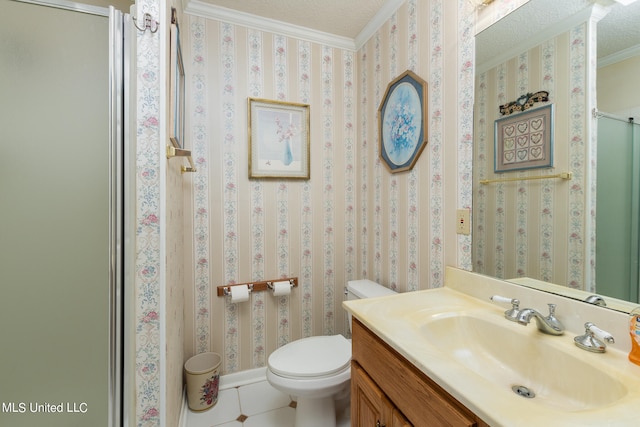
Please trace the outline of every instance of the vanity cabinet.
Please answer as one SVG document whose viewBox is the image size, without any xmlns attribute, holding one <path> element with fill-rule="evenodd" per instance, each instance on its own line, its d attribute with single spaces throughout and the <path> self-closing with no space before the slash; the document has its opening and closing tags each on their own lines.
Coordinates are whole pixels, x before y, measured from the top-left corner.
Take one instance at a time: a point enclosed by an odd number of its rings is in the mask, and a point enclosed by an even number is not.
<svg viewBox="0 0 640 427">
<path fill-rule="evenodd" d="M 352 425 L 356 426 L 397 427 L 413 427 L 367 374 L 357 362 L 352 362 L 351 373 L 351 392 L 352 390 L 351 415 Z"/>
<path fill-rule="evenodd" d="M 352 370 L 351 425 L 355 427 L 369 427 L 386 425 L 386 427 L 424 426 L 435 427 L 443 426 L 460 427 L 490 427 L 396 351 L 354 318 L 352 329 L 352 343 L 353 347 Z"/>
</svg>

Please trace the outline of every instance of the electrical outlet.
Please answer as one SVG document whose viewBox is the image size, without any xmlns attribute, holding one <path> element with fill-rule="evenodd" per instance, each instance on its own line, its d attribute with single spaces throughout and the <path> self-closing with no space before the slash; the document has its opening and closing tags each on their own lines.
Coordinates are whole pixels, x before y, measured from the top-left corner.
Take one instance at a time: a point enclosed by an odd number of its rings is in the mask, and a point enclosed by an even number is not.
<svg viewBox="0 0 640 427">
<path fill-rule="evenodd" d="M 456 234 L 470 235 L 470 210 L 465 208 L 466 209 L 457 209 L 456 224 Z"/>
</svg>

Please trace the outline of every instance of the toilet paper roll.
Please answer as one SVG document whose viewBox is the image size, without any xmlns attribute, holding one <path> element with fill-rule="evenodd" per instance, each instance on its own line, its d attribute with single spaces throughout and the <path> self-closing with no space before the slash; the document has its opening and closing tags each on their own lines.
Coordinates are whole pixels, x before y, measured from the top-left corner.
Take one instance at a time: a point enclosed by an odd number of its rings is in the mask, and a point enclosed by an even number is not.
<svg viewBox="0 0 640 427">
<path fill-rule="evenodd" d="M 272 283 L 274 287 L 273 294 L 275 296 L 283 296 L 290 295 L 291 291 L 291 286 L 289 282 L 290 281 L 281 281 L 277 282 Z"/>
<path fill-rule="evenodd" d="M 249 289 L 248 285 L 239 285 L 230 287 L 231 297 L 231 302 L 234 303 L 245 302 L 249 300 Z"/>
</svg>

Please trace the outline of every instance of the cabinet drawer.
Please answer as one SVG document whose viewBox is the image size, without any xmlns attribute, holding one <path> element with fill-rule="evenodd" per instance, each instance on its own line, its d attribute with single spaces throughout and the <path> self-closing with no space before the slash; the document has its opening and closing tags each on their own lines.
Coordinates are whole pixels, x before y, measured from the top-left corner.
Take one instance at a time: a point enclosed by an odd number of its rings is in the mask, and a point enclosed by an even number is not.
<svg viewBox="0 0 640 427">
<path fill-rule="evenodd" d="M 394 404 L 407 418 L 414 426 L 426 426 L 481 427 L 487 425 L 479 420 L 474 414 L 418 369 L 354 318 L 352 330 L 353 354 L 353 360 L 357 361 Z"/>
</svg>

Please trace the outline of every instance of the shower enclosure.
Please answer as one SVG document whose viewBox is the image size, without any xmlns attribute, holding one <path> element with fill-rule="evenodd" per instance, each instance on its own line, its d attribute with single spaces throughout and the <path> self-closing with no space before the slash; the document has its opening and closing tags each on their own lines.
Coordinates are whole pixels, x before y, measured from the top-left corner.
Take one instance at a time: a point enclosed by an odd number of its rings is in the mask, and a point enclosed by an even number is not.
<svg viewBox="0 0 640 427">
<path fill-rule="evenodd" d="M 639 302 L 639 289 L 640 199 L 640 125 L 633 120 L 599 112 L 598 121 L 597 185 L 596 212 L 596 283 L 597 293 L 633 302 Z"/>
<path fill-rule="evenodd" d="M 114 426 L 122 424 L 123 290 L 125 237 L 124 176 L 125 171 L 124 110 L 126 101 L 123 84 L 126 16 L 115 10 L 56 0 L 40 0 L 36 3 L 0 0 L 0 255 L 0 426 Z"/>
</svg>

